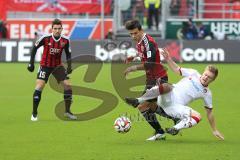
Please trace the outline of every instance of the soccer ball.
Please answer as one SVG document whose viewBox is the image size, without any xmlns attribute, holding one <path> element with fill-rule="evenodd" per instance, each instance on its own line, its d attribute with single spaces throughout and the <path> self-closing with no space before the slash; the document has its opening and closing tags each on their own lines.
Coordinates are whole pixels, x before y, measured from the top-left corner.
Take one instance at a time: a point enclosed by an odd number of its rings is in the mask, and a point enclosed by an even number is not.
<svg viewBox="0 0 240 160">
<path fill-rule="evenodd" d="M 122 117 L 119 117 L 115 120 L 114 125 L 115 130 L 120 133 L 126 133 L 130 130 L 131 126 L 131 121 L 129 120 L 130 119 L 124 116 L 120 116 Z"/>
</svg>

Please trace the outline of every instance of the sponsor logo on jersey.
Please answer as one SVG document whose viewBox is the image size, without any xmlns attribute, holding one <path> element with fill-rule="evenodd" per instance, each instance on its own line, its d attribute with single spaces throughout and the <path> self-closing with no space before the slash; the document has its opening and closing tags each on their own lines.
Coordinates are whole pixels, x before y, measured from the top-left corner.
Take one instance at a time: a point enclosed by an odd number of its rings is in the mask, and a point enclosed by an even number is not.
<svg viewBox="0 0 240 160">
<path fill-rule="evenodd" d="M 62 49 L 54 48 L 50 48 L 50 54 L 52 55 L 59 54 L 61 50 Z"/>
<path fill-rule="evenodd" d="M 198 92 L 206 93 L 207 91 L 207 89 L 206 88 L 202 88 L 201 84 L 200 86 L 196 81 L 194 81 L 192 77 L 189 77 L 189 79 L 193 86 L 197 91 Z"/>
</svg>

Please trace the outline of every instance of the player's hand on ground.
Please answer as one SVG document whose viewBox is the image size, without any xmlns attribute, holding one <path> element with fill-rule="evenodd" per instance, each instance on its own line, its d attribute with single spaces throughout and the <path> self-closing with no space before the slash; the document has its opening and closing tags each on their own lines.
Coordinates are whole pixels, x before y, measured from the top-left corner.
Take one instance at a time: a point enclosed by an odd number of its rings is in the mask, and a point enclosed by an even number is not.
<svg viewBox="0 0 240 160">
<path fill-rule="evenodd" d="M 72 72 L 72 68 L 71 67 L 67 67 L 67 74 L 71 74 Z"/>
<path fill-rule="evenodd" d="M 213 130 L 213 135 L 222 140 L 224 140 L 224 136 L 217 130 L 215 130 L 214 132 Z"/>
<path fill-rule="evenodd" d="M 29 72 L 33 72 L 34 70 L 34 64 L 29 63 L 27 68 Z"/>
</svg>

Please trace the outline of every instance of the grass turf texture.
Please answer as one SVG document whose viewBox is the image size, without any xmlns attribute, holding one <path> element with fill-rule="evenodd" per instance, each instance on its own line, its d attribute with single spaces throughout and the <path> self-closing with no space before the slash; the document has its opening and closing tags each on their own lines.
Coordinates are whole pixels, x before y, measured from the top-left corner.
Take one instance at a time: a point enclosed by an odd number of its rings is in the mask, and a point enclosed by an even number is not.
<svg viewBox="0 0 240 160">
<path fill-rule="evenodd" d="M 140 118 L 140 122 L 135 120 L 132 124 L 132 128 L 129 133 L 125 134 L 116 133 L 113 128 L 113 122 L 121 114 L 126 113 L 132 116 L 138 116 L 138 111 L 125 104 L 119 97 L 113 87 L 110 76 L 110 64 L 104 64 L 103 68 L 94 83 L 89 83 L 83 82 L 83 76 L 85 73 L 86 65 L 74 71 L 71 77 L 73 84 L 96 88 L 110 92 L 119 98 L 118 106 L 112 111 L 98 118 L 92 120 L 80 122 L 68 122 L 59 120 L 55 115 L 54 107 L 64 96 L 54 91 L 47 85 L 42 95 L 42 100 L 39 107 L 39 122 L 30 122 L 32 106 L 32 98 L 33 90 L 35 85 L 36 71 L 32 74 L 26 71 L 26 64 L 0 63 L 1 72 L 0 110 L 1 115 L 0 118 L 0 159 L 3 160 L 34 160 L 89 159 L 120 159 L 145 159 L 149 160 L 156 159 L 185 159 L 183 160 L 191 159 L 198 160 L 202 159 L 217 160 L 239 159 L 240 155 L 239 150 L 240 144 L 239 113 L 240 115 L 239 100 L 239 73 L 240 65 L 234 64 L 217 64 L 220 71 L 219 76 L 216 81 L 210 87 L 213 93 L 214 114 L 216 119 L 218 129 L 225 135 L 225 141 L 220 141 L 213 136 L 206 116 L 202 101 L 197 101 L 191 104 L 191 107 L 200 112 L 203 118 L 198 126 L 182 131 L 182 136 L 175 136 L 167 135 L 167 141 L 148 142 L 144 140 L 152 135 L 153 131 L 147 123 Z M 72 112 L 85 112 L 94 108 L 101 101 L 91 98 L 79 96 L 74 96 L 74 102 L 72 108 Z M 184 64 L 183 67 L 189 67 L 196 68 L 201 72 L 205 69 L 205 64 Z M 169 71 L 170 82 L 175 82 L 180 78 Z M 172 122 L 162 118 L 161 121 L 162 126 L 167 127 L 171 126 Z M 137 75 L 136 72 L 131 75 Z"/>
</svg>

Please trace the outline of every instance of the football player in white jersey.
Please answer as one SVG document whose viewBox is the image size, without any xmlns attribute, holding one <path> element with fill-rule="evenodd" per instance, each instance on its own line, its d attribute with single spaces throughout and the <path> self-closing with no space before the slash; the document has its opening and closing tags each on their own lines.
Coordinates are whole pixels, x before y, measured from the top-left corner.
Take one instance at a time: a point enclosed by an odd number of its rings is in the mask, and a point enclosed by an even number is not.
<svg viewBox="0 0 240 160">
<path fill-rule="evenodd" d="M 192 69 L 182 68 L 177 65 L 171 58 L 168 51 L 164 48 L 162 52 L 161 52 L 169 66 L 173 71 L 184 77 L 177 83 L 172 85 L 168 84 L 156 86 L 146 91 L 146 93 L 140 97 L 136 99 L 132 98 L 126 98 L 126 102 L 134 106 L 138 103 L 142 103 L 147 100 L 158 96 L 158 106 L 155 111 L 158 112 L 158 108 L 161 106 L 164 111 L 169 115 L 176 118 L 180 118 L 180 122 L 175 125 L 171 128 L 167 128 L 166 132 L 170 134 L 175 135 L 182 129 L 191 127 L 199 123 L 201 116 L 198 112 L 187 106 L 191 101 L 198 99 L 203 99 L 204 101 L 206 111 L 208 120 L 212 129 L 213 135 L 222 140 L 224 140 L 224 136 L 220 133 L 216 127 L 215 120 L 212 110 L 213 109 L 212 102 L 212 94 L 208 86 L 212 82 L 215 80 L 218 74 L 218 69 L 212 65 L 208 65 L 201 76 L 196 70 Z M 169 93 L 161 94 L 161 90 L 165 89 L 170 87 L 173 89 Z M 157 140 L 158 135 L 156 133 L 152 138 Z"/>
</svg>

